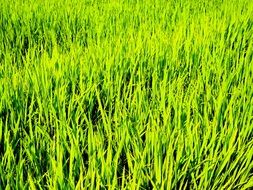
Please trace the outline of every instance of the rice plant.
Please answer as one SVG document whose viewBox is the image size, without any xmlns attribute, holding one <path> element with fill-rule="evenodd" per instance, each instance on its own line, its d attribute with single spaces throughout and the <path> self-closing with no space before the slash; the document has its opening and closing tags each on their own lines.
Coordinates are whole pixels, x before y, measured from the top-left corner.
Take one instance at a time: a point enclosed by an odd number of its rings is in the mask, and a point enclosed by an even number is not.
<svg viewBox="0 0 253 190">
<path fill-rule="evenodd" d="M 253 188 L 253 5 L 252 0 L 78 0 L 0 0 L 0 189 L 169 189 L 211 189 L 240 189 L 245 190 Z"/>
</svg>

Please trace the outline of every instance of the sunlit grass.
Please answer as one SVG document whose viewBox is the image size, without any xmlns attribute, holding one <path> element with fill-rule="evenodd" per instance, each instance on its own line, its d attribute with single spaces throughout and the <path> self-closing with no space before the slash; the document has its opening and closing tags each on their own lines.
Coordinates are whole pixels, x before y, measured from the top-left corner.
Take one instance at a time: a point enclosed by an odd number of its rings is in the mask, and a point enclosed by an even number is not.
<svg viewBox="0 0 253 190">
<path fill-rule="evenodd" d="M 165 189 L 251 189 L 253 185 L 253 16 L 253 4 L 251 0 L 221 0 L 207 1 L 193 0 L 189 1 L 141 0 L 112 1 L 74 0 L 61 1 L 51 0 L 30 0 L 20 1 L 0 0 L 0 189 Z"/>
</svg>

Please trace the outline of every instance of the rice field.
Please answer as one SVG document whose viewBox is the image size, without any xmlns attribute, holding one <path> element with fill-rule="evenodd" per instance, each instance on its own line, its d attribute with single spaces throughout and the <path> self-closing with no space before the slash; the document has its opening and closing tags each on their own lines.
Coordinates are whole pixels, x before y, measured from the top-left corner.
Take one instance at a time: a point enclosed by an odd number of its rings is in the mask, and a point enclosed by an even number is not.
<svg viewBox="0 0 253 190">
<path fill-rule="evenodd" d="M 0 0 L 0 189 L 92 189 L 158 189 L 179 190 L 184 189 L 209 190 L 244 190 L 253 189 L 253 0 L 64 0 Z"/>
</svg>

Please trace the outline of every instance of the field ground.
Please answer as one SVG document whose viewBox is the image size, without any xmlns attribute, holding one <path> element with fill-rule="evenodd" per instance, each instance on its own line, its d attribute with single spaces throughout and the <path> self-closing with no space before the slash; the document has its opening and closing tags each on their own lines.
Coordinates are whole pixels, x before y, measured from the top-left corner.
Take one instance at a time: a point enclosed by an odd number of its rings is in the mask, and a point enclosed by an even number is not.
<svg viewBox="0 0 253 190">
<path fill-rule="evenodd" d="M 0 0 L 0 189 L 197 189 L 221 190 L 238 189 L 244 190 L 253 188 L 253 6 L 253 0 L 81 0 Z"/>
</svg>

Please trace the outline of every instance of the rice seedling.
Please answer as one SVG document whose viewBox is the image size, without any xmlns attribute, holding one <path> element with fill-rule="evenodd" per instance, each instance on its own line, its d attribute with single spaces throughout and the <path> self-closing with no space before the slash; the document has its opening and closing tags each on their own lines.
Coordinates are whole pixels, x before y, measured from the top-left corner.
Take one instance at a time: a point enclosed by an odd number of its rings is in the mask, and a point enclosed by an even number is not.
<svg viewBox="0 0 253 190">
<path fill-rule="evenodd" d="M 64 1 L 48 0 L 0 0 L 0 189 L 214 189 L 249 189 L 253 188 L 253 49 L 253 4 L 251 0 L 215 0 L 211 1 L 187 0 L 123 0 L 68 0 Z"/>
</svg>

